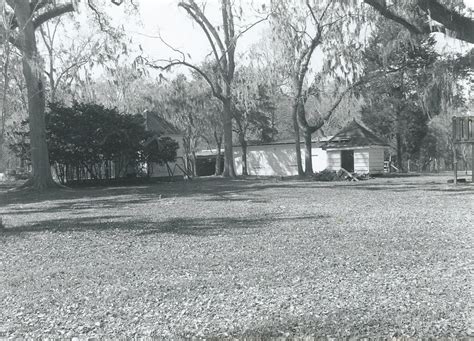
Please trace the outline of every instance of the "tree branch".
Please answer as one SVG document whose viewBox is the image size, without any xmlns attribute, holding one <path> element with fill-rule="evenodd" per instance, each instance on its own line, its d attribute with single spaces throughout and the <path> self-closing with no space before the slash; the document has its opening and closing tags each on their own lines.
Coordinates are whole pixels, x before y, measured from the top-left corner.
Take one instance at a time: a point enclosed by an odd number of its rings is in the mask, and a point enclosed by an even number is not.
<svg viewBox="0 0 474 341">
<path fill-rule="evenodd" d="M 214 39 L 222 54 L 225 55 L 225 50 L 224 45 L 221 40 L 215 28 L 209 21 L 194 0 L 189 0 L 189 3 L 183 2 L 181 2 L 177 5 L 185 9 L 189 12 L 189 10 L 193 10 L 195 14 L 202 22 L 207 28 L 212 35 Z"/>
<path fill-rule="evenodd" d="M 213 96 L 217 98 L 222 101 L 226 100 L 225 99 L 220 92 L 213 83 L 210 77 L 203 71 L 198 67 L 185 61 L 177 61 L 179 60 L 172 61 L 168 61 L 167 60 L 168 64 L 164 66 L 160 66 L 153 63 L 155 62 L 150 62 L 147 58 L 140 56 L 139 59 L 143 61 L 145 65 L 155 69 L 165 71 L 170 69 L 174 66 L 179 65 L 183 65 L 194 70 L 200 74 L 208 84 L 210 86 Z"/>
<path fill-rule="evenodd" d="M 442 24 L 447 29 L 456 33 L 456 38 L 469 42 L 474 44 L 474 20 L 471 18 L 465 17 L 441 4 L 438 0 L 418 0 L 417 5 L 428 14 L 430 18 Z M 431 25 L 426 25 L 423 30 L 430 32 L 432 31 Z"/>
<path fill-rule="evenodd" d="M 32 13 L 33 13 L 38 10 L 44 7 L 48 4 L 48 1 L 46 0 L 33 0 L 32 2 L 31 0 L 30 7 Z"/>
<path fill-rule="evenodd" d="M 58 76 L 56 80 L 55 87 L 51 90 L 55 93 L 59 85 L 62 78 L 63 77 L 67 74 L 69 73 L 69 71 L 75 68 L 79 68 L 84 65 L 90 60 L 87 59 L 84 59 L 77 61 L 72 64 L 63 70 Z"/>
<path fill-rule="evenodd" d="M 312 55 L 317 46 L 320 44 L 321 32 L 319 29 L 317 35 L 313 38 L 312 39 L 310 44 L 307 48 L 303 50 L 298 58 L 300 61 L 299 65 L 300 65 L 297 78 L 298 77 L 300 84 L 300 88 L 298 92 L 298 98 L 301 93 L 301 88 L 303 84 L 303 80 L 308 70 Z"/>
<path fill-rule="evenodd" d="M 17 20 L 14 15 L 15 14 L 8 11 L 9 10 L 4 9 L 4 12 L 2 16 L 4 21 L 3 25 L 5 29 L 7 28 L 11 30 L 13 30 L 19 27 L 18 21 Z M 8 23 L 7 25 L 5 24 Z"/>
<path fill-rule="evenodd" d="M 419 34 L 423 33 L 418 27 L 414 25 L 409 22 L 404 18 L 391 11 L 386 5 L 385 1 L 375 0 L 364 0 L 365 3 L 371 6 L 381 14 L 385 17 L 398 23 L 404 26 L 410 31 L 414 33 Z"/>
<path fill-rule="evenodd" d="M 87 4 L 89 8 L 93 11 L 97 19 L 100 29 L 105 32 L 106 30 L 105 26 L 101 18 L 101 15 L 91 0 L 87 0 Z"/>
<path fill-rule="evenodd" d="M 12 32 L 0 26 L 0 34 L 2 37 L 3 42 L 9 41 L 8 42 L 11 44 L 16 48 L 21 51 L 22 50 L 20 41 L 19 41 L 17 37 L 16 37 L 11 34 Z"/>
<path fill-rule="evenodd" d="M 251 24 L 237 34 L 234 39 L 237 40 L 244 34 L 252 28 L 258 24 L 269 19 L 270 15 L 269 13 L 266 17 L 262 18 Z"/>
<path fill-rule="evenodd" d="M 181 5 L 181 2 L 179 6 L 180 6 L 186 10 L 187 12 L 197 24 L 201 27 L 205 34 L 211 46 L 212 52 L 213 53 L 216 60 L 219 64 L 219 68 L 220 66 L 220 62 L 221 58 L 218 53 L 216 46 L 208 29 L 202 20 L 193 12 L 193 8 L 187 4 L 183 3 Z"/>
<path fill-rule="evenodd" d="M 54 18 L 62 15 L 69 12 L 73 12 L 75 9 L 73 4 L 69 2 L 69 4 L 60 5 L 56 6 L 49 10 L 43 13 L 38 15 L 34 20 L 33 18 L 33 24 L 35 29 L 37 28 L 47 21 Z"/>
<path fill-rule="evenodd" d="M 305 2 L 316 25 L 319 26 L 319 21 L 316 17 L 315 13 L 314 13 L 313 9 L 309 3 L 309 0 L 305 0 L 307 1 Z M 323 14 L 324 16 L 324 13 Z"/>
<path fill-rule="evenodd" d="M 421 26 L 416 25 L 410 22 L 402 16 L 390 10 L 384 1 L 380 0 L 364 0 L 364 2 L 372 7 L 383 16 L 400 24 L 406 28 L 411 32 L 417 34 L 427 34 L 433 32 L 439 32 L 446 33 L 446 30 L 450 30 L 454 33 L 456 38 L 474 44 L 474 20 L 448 8 L 447 6 L 442 4 L 437 0 L 417 0 L 416 4 L 420 9 L 424 11 L 429 18 L 444 25 L 444 26 L 425 24 Z"/>
<path fill-rule="evenodd" d="M 327 121 L 332 115 L 339 105 L 342 100 L 349 91 L 365 82 L 365 80 L 360 80 L 348 86 L 345 90 L 339 94 L 339 95 L 336 99 L 336 100 L 331 107 L 322 118 L 323 121 Z"/>
<path fill-rule="evenodd" d="M 333 0 L 330 0 L 323 11 L 319 19 L 319 21 L 320 23 L 323 19 L 326 13 L 330 6 L 331 5 L 332 5 Z"/>
<path fill-rule="evenodd" d="M 226 48 L 224 53 L 226 54 L 228 62 L 228 71 L 225 78 L 226 82 L 231 81 L 227 78 L 233 75 L 235 68 L 235 64 L 234 57 L 236 42 L 234 39 L 234 28 L 232 11 L 231 6 L 229 0 L 224 0 L 222 4 L 222 13 L 224 33 L 225 45 Z"/>
<path fill-rule="evenodd" d="M 40 27 L 40 33 L 43 41 L 49 53 L 51 53 L 52 49 L 52 48 L 47 38 L 46 33 L 42 27 Z"/>
<path fill-rule="evenodd" d="M 163 39 L 160 32 L 158 32 L 158 39 L 160 39 L 160 41 L 173 51 L 180 54 L 183 60 L 185 60 L 186 57 L 184 53 L 176 48 L 175 48 L 170 44 Z"/>
</svg>

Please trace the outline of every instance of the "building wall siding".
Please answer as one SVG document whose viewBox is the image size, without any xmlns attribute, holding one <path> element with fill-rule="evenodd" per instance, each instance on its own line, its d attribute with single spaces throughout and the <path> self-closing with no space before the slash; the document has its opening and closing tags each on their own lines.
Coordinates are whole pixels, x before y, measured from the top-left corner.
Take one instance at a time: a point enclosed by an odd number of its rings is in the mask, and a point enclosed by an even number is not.
<svg viewBox="0 0 474 341">
<path fill-rule="evenodd" d="M 327 158 L 327 152 L 321 148 L 314 148 L 313 146 L 312 151 L 312 167 L 314 172 L 320 172 L 325 169 L 326 169 L 328 165 Z"/>
<path fill-rule="evenodd" d="M 354 172 L 359 173 L 368 173 L 370 169 L 369 164 L 369 158 L 371 157 L 369 149 L 364 149 L 360 150 L 354 150 Z"/>
<path fill-rule="evenodd" d="M 354 148 L 354 171 L 360 173 L 367 173 L 376 174 L 383 173 L 384 155 L 384 147 L 373 146 L 375 147 L 361 148 Z M 341 167 L 341 150 L 327 150 L 327 169 L 332 170 L 338 171 Z"/>
<path fill-rule="evenodd" d="M 328 150 L 327 153 L 327 169 L 330 170 L 336 171 L 340 169 L 341 167 L 341 154 L 340 150 Z"/>
<path fill-rule="evenodd" d="M 270 176 L 290 176 L 298 174 L 295 145 L 291 144 L 283 144 L 281 145 L 248 146 L 247 151 L 247 157 L 248 171 L 249 175 Z M 312 162 L 314 171 L 320 171 L 326 168 L 326 152 L 320 148 L 313 146 L 312 151 Z M 235 169 L 237 174 L 242 174 L 242 151 L 240 147 L 234 147 L 234 155 Z M 302 145 L 301 152 L 303 170 L 305 166 L 305 150 Z"/>
<path fill-rule="evenodd" d="M 298 175 L 295 149 L 293 144 L 249 146 L 247 151 L 248 171 L 249 175 L 264 176 L 289 176 Z M 364 173 L 371 173 L 375 174 L 383 172 L 384 151 L 384 147 L 358 147 L 354 148 L 354 168 L 355 172 Z M 323 150 L 315 145 L 312 150 L 312 155 L 313 171 L 319 172 L 325 169 L 336 171 L 341 168 L 341 150 Z M 242 175 L 242 152 L 240 147 L 234 147 L 234 154 L 235 170 L 238 175 Z M 303 170 L 305 166 L 305 150 L 303 145 L 301 150 Z"/>
<path fill-rule="evenodd" d="M 371 148 L 370 149 L 370 164 L 369 162 L 370 168 L 370 173 L 375 174 L 383 173 L 384 169 L 384 148 L 382 147 L 373 147 Z"/>
</svg>

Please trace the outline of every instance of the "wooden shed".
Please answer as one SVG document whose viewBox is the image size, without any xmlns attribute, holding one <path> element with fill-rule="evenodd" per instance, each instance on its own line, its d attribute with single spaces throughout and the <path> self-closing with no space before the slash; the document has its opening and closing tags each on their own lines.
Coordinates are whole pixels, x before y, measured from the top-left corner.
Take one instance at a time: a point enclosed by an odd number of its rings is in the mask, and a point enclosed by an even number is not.
<svg viewBox="0 0 474 341">
<path fill-rule="evenodd" d="M 377 136 L 367 128 L 359 124 L 355 119 L 346 126 L 329 140 L 323 147 L 327 153 L 327 169 L 332 170 L 338 170 L 343 168 L 349 172 L 377 174 L 383 173 L 384 169 L 384 151 L 389 147 L 387 143 Z"/>
</svg>

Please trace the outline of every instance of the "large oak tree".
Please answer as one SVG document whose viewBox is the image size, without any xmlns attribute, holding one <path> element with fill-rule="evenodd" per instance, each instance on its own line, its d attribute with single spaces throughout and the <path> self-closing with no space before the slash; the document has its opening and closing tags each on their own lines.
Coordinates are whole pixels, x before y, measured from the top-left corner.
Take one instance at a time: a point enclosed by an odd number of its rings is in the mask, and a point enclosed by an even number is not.
<svg viewBox="0 0 474 341">
<path fill-rule="evenodd" d="M 8 41 L 21 52 L 22 60 L 22 68 L 27 90 L 28 106 L 28 116 L 30 128 L 31 161 L 32 165 L 32 178 L 24 185 L 40 190 L 56 186 L 52 176 L 46 140 L 45 115 L 46 100 L 45 95 L 46 81 L 44 77 L 44 62 L 37 47 L 36 34 L 42 25 L 67 13 L 75 11 L 76 1 L 34 0 L 6 0 L 7 5 L 4 12 L 4 16 L 11 18 L 9 27 L 2 29 L 2 36 L 8 36 Z M 100 15 L 95 6 L 93 0 L 87 0 L 87 4 L 98 16 Z M 120 5 L 124 1 L 116 0 L 110 0 L 116 5 Z"/>
<path fill-rule="evenodd" d="M 44 113 L 45 113 L 45 91 L 44 68 L 42 59 L 38 51 L 36 39 L 36 32 L 39 27 L 46 22 L 52 19 L 74 10 L 74 7 L 72 3 L 59 4 L 55 1 L 7 0 L 11 14 L 14 18 L 10 28 L 11 32 L 9 41 L 22 52 L 22 66 L 27 88 L 28 107 L 30 130 L 32 172 L 32 177 L 27 184 L 37 189 L 41 190 L 55 185 L 52 177 L 46 140 L 46 133 Z"/>
</svg>

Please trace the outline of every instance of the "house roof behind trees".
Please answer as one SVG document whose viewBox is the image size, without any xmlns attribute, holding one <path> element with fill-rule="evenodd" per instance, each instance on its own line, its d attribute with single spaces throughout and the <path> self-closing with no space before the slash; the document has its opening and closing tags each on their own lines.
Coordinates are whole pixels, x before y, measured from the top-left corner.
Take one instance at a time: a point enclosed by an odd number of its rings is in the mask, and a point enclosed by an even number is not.
<svg viewBox="0 0 474 341">
<path fill-rule="evenodd" d="M 323 149 L 334 148 L 363 147 L 364 146 L 389 146 L 384 140 L 377 136 L 371 131 L 365 127 L 360 124 L 354 119 L 341 130 L 336 134 L 325 144 L 323 145 Z"/>
<path fill-rule="evenodd" d="M 256 140 L 251 140 L 247 141 L 247 145 L 248 147 L 253 146 L 263 146 L 284 145 L 291 145 L 291 146 L 295 145 L 295 140 L 293 139 L 286 139 L 284 140 L 280 140 L 268 142 L 263 142 Z M 319 147 L 330 139 L 330 137 L 316 137 L 318 138 L 313 138 L 312 141 L 313 147 Z M 241 147 L 241 144 L 235 144 L 232 146 L 237 147 Z M 302 138 L 301 137 L 300 144 L 304 144 L 304 142 Z"/>
<path fill-rule="evenodd" d="M 148 110 L 144 112 L 145 118 L 146 130 L 153 132 L 159 136 L 176 135 L 182 135 L 182 132 L 178 128 L 154 111 L 148 111 Z"/>
</svg>

